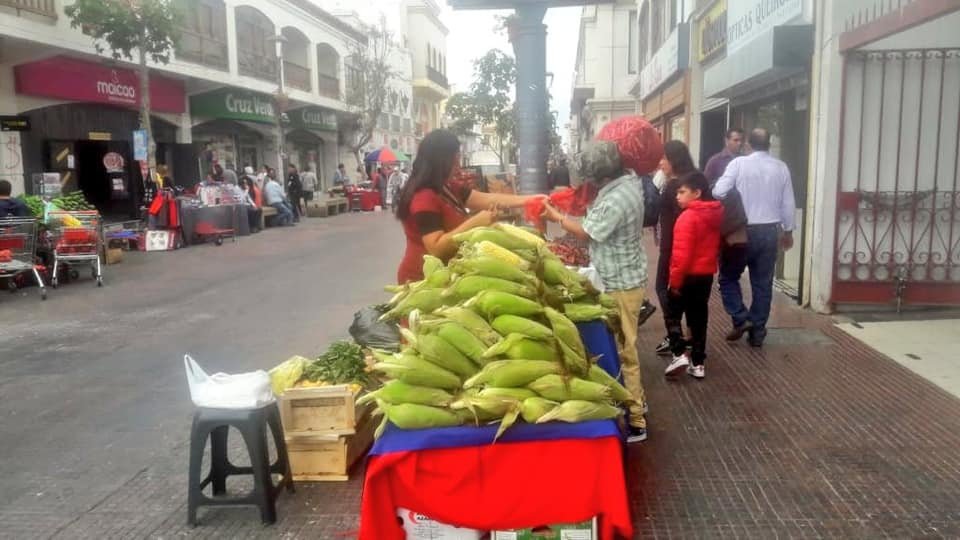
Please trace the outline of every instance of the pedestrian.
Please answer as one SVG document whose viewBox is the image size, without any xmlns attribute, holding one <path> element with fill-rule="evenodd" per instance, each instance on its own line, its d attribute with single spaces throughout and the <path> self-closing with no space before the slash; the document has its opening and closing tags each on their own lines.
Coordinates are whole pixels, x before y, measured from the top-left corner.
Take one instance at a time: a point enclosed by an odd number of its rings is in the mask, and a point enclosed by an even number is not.
<svg viewBox="0 0 960 540">
<path fill-rule="evenodd" d="M 387 187 L 389 180 L 389 176 L 385 170 L 381 167 L 379 170 L 379 181 L 376 187 L 380 194 L 380 204 L 381 208 L 385 207 L 387 203 Z"/>
<path fill-rule="evenodd" d="M 293 217 L 292 209 L 285 199 L 282 187 L 276 179 L 274 171 L 268 168 L 267 173 L 267 180 L 263 192 L 266 204 L 277 210 L 276 224 L 280 226 L 292 225 Z"/>
<path fill-rule="evenodd" d="M 303 190 L 302 182 L 296 166 L 292 163 L 288 165 L 286 182 L 287 196 L 287 200 L 292 208 L 293 220 L 295 223 L 300 221 L 301 209 L 301 201 Z"/>
<path fill-rule="evenodd" d="M 338 166 L 333 178 L 333 183 L 334 187 L 344 187 L 350 183 L 349 178 L 345 170 L 345 166 L 342 162 Z"/>
<path fill-rule="evenodd" d="M 395 167 L 387 182 L 386 193 L 386 200 L 385 204 L 392 208 L 396 202 L 402 182 L 402 174 L 399 167 Z"/>
<path fill-rule="evenodd" d="M 264 188 L 266 182 L 268 177 L 269 167 L 265 165 L 261 165 L 257 174 L 256 178 L 257 182 L 257 186 L 262 189 Z"/>
<path fill-rule="evenodd" d="M 221 178 L 224 183 L 231 185 L 238 185 L 238 176 L 235 171 L 232 163 L 228 162 L 226 167 L 221 170 Z"/>
<path fill-rule="evenodd" d="M 660 232 L 659 255 L 656 277 L 655 290 L 661 307 L 664 324 L 667 334 L 655 349 L 657 354 L 665 355 L 684 344 L 671 342 L 669 330 L 681 325 L 682 314 L 673 313 L 668 291 L 669 281 L 670 263 L 673 247 L 673 236 L 675 223 L 680 211 L 677 199 L 678 178 L 696 170 L 688 148 L 684 142 L 672 140 L 664 144 L 664 155 L 659 166 L 663 174 L 659 227 Z"/>
<path fill-rule="evenodd" d="M 561 158 L 555 162 L 550 172 L 548 180 L 549 188 L 551 191 L 560 187 L 570 187 L 570 177 L 569 170 L 564 159 Z"/>
<path fill-rule="evenodd" d="M 624 341 L 620 355 L 621 369 L 626 387 L 637 401 L 630 405 L 628 442 L 646 441 L 647 435 L 644 408 L 645 398 L 636 343 L 639 312 L 643 303 L 647 277 L 647 260 L 642 241 L 644 202 L 641 181 L 633 172 L 623 170 L 616 143 L 609 141 L 598 141 L 588 145 L 580 157 L 579 176 L 599 188 L 597 196 L 588 208 L 582 224 L 568 218 L 547 202 L 543 218 L 559 224 L 562 229 L 580 240 L 588 241 L 591 260 L 601 278 L 605 291 L 617 301 Z"/>
<path fill-rule="evenodd" d="M 668 295 L 671 306 L 669 311 L 676 315 L 672 327 L 668 329 L 673 359 L 664 372 L 668 376 L 677 374 L 686 369 L 687 373 L 700 380 L 705 377 L 706 344 L 708 320 L 708 304 L 716 271 L 721 241 L 720 225 L 723 219 L 723 206 L 712 197 L 708 180 L 699 171 L 691 171 L 676 180 L 677 204 L 682 210 L 675 223 L 670 262 Z M 691 352 L 687 352 L 680 321 L 685 314 L 691 334 Z"/>
<path fill-rule="evenodd" d="M 303 190 L 304 214 L 306 214 L 307 203 L 313 200 L 315 191 L 317 191 L 319 187 L 317 177 L 312 165 L 308 165 L 308 167 L 304 170 L 300 176 Z"/>
<path fill-rule="evenodd" d="M 6 180 L 0 180 L 0 218 L 15 217 L 29 217 L 31 214 L 29 209 L 25 203 L 20 199 L 11 197 L 12 189 L 12 184 Z"/>
<path fill-rule="evenodd" d="M 249 228 L 251 233 L 259 232 L 262 210 L 256 200 L 255 187 L 248 176 L 244 176 L 239 179 L 239 189 L 242 190 L 241 197 L 241 203 L 245 208 L 247 213 Z"/>
<path fill-rule="evenodd" d="M 734 127 L 727 130 L 725 136 L 724 149 L 710 157 L 703 171 L 704 175 L 712 187 L 723 174 L 727 166 L 732 160 L 741 155 L 743 144 L 743 137 L 744 133 L 742 128 Z"/>
<path fill-rule="evenodd" d="M 773 281 L 779 246 L 786 250 L 792 248 L 795 217 L 795 200 L 791 176 L 787 165 L 769 154 L 770 134 L 766 129 L 756 128 L 751 131 L 748 140 L 753 153 L 732 160 L 713 189 L 713 196 L 723 199 L 735 188 L 739 192 L 747 220 L 747 241 L 743 256 L 721 261 L 719 283 L 725 309 L 731 317 L 733 328 L 725 338 L 729 341 L 738 341 L 746 332 L 751 346 L 761 348 L 767 334 L 766 326 L 771 306 Z M 746 308 L 743 301 L 740 279 L 745 268 L 749 268 L 749 275 L 752 292 L 751 307 Z"/>
</svg>

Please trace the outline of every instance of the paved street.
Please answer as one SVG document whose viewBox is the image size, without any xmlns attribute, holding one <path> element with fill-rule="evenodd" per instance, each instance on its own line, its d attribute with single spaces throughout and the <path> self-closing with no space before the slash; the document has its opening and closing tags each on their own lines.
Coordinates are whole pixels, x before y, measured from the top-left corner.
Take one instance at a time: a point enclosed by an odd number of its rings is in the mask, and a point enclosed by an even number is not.
<svg viewBox="0 0 960 540">
<path fill-rule="evenodd" d="M 52 291 L 45 303 L 31 289 L 21 296 L 0 296 L 0 393 L 4 401 L 0 433 L 0 538 L 351 538 L 356 529 L 362 470 L 347 483 L 300 484 L 294 496 L 281 495 L 278 524 L 263 528 L 253 508 L 201 510 L 201 528 L 186 528 L 186 452 L 191 408 L 181 358 L 188 351 L 208 370 L 240 371 L 269 367 L 293 353 L 314 354 L 330 341 L 344 335 L 356 308 L 383 300 L 382 285 L 391 281 L 402 249 L 400 230 L 388 214 L 354 214 L 327 219 L 312 219 L 294 229 L 273 229 L 222 247 L 202 246 L 170 253 L 130 254 L 121 265 L 108 267 L 103 290 L 84 280 Z M 637 535 L 644 538 L 956 538 L 960 530 L 960 401 L 833 326 L 829 319 L 794 308 L 781 298 L 776 307 L 768 345 L 762 352 L 721 342 L 727 323 L 715 298 L 712 315 L 707 381 L 662 378 L 663 360 L 644 353 L 644 376 L 651 404 L 649 442 L 631 448 L 626 462 Z M 647 353 L 663 335 L 659 312 L 641 331 L 641 351 Z"/>
</svg>

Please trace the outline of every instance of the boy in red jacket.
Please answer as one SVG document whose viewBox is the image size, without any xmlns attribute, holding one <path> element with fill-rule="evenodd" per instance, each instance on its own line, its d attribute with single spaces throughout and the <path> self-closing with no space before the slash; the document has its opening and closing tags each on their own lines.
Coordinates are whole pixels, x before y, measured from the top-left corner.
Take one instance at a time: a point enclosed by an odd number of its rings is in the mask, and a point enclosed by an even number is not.
<svg viewBox="0 0 960 540">
<path fill-rule="evenodd" d="M 674 375 L 684 370 L 696 379 L 703 379 L 708 317 L 708 301 L 710 296 L 721 243 L 721 225 L 723 218 L 723 208 L 720 202 L 713 199 L 707 179 L 697 170 L 678 178 L 677 202 L 682 211 L 675 224 L 669 276 L 669 296 L 676 313 L 685 315 L 692 336 L 690 353 L 686 352 L 680 324 L 668 329 L 671 343 L 675 344 L 672 351 L 673 360 L 665 371 L 666 376 Z"/>
</svg>

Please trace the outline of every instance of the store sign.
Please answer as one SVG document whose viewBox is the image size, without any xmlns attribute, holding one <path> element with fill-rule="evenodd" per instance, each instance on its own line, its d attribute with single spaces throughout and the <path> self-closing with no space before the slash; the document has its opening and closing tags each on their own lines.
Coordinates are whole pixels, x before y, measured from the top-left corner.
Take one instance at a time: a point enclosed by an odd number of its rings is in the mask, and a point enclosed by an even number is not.
<svg viewBox="0 0 960 540">
<path fill-rule="evenodd" d="M 687 67 L 689 47 L 689 27 L 685 22 L 676 28 L 657 51 L 641 72 L 641 78 L 640 97 L 644 99 L 658 89 L 673 76 Z"/>
<path fill-rule="evenodd" d="M 803 14 L 803 0 L 737 0 L 730 3 L 727 10 L 727 51 L 728 55 L 748 44 L 765 31 L 779 25 L 784 25 Z"/>
<path fill-rule="evenodd" d="M 57 56 L 38 61 L 14 66 L 16 92 L 20 94 L 66 100 L 110 104 L 133 108 L 140 107 L 140 81 L 136 71 L 108 66 L 64 56 Z M 151 107 L 154 111 L 180 114 L 185 112 L 185 93 L 182 81 L 151 74 L 150 79 L 150 95 Z"/>
<path fill-rule="evenodd" d="M 30 119 L 24 116 L 0 116 L 0 131 L 6 132 L 15 131 L 19 132 L 26 131 L 30 131 Z"/>
<path fill-rule="evenodd" d="M 124 172 L 125 160 L 118 152 L 108 152 L 103 156 L 102 162 L 105 168 L 108 173 L 115 173 Z"/>
<path fill-rule="evenodd" d="M 697 32 L 699 39 L 698 61 L 702 63 L 712 57 L 725 48 L 727 41 L 727 9 L 726 0 L 717 0 L 713 5 L 703 16 L 698 23 Z"/>
<path fill-rule="evenodd" d="M 336 114 L 332 111 L 316 107 L 307 107 L 290 111 L 288 115 L 292 127 L 321 131 L 337 131 L 338 127 Z"/>
<path fill-rule="evenodd" d="M 190 105 L 191 115 L 215 119 L 229 119 L 272 124 L 276 122 L 274 103 L 271 97 L 253 92 L 234 88 L 225 88 L 190 97 Z"/>
<path fill-rule="evenodd" d="M 143 161 L 147 160 L 147 135 L 146 130 L 134 130 L 133 132 L 134 160 L 138 160 Z"/>
</svg>

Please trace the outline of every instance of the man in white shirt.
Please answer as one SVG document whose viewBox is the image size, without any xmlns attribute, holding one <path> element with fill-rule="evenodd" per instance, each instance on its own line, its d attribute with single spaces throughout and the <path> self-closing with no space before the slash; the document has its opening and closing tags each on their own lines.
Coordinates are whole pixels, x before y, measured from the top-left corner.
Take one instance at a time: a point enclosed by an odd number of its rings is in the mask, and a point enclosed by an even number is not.
<svg viewBox="0 0 960 540">
<path fill-rule="evenodd" d="M 770 136 L 767 130 L 758 128 L 751 131 L 748 142 L 754 151 L 748 156 L 738 157 L 731 161 L 713 189 L 714 196 L 722 200 L 735 187 L 740 194 L 747 219 L 747 243 L 741 257 L 725 258 L 721 265 L 718 280 L 725 309 L 732 318 L 733 328 L 726 340 L 737 341 L 747 332 L 751 346 L 761 347 L 767 334 L 766 327 L 771 307 L 774 272 L 780 245 L 785 251 L 793 246 L 792 232 L 795 224 L 795 201 L 791 176 L 786 164 L 769 154 Z M 745 268 L 749 268 L 752 296 L 752 302 L 749 309 L 744 306 L 740 284 L 740 278 Z"/>
<path fill-rule="evenodd" d="M 289 204 L 286 200 L 282 187 L 276 179 L 272 170 L 270 170 L 264 188 L 264 202 L 277 210 L 276 223 L 280 226 L 292 225 L 293 217 L 293 213 Z"/>
</svg>

